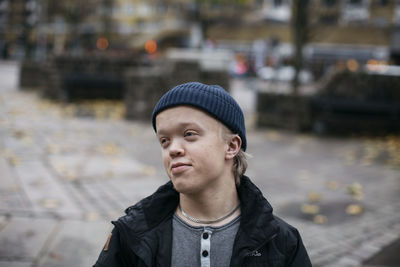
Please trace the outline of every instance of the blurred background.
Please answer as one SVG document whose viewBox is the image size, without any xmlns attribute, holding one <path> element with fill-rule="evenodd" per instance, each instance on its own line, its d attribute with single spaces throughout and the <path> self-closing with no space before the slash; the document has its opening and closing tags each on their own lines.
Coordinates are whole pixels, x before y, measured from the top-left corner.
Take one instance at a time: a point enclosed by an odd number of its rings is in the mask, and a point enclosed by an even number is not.
<svg viewBox="0 0 400 267">
<path fill-rule="evenodd" d="M 0 0 L 0 266 L 91 266 L 95 261 L 112 226 L 109 222 L 123 215 L 124 209 L 151 193 L 168 179 L 163 171 L 159 148 L 150 124 L 151 113 L 156 102 L 167 90 L 180 83 L 191 81 L 222 85 L 238 101 L 245 113 L 250 155 L 248 173 L 272 204 L 276 213 L 299 229 L 315 266 L 400 266 L 400 171 L 400 0 L 173 0 L 169 1 L 111 0 L 64 1 L 44 0 Z"/>
</svg>

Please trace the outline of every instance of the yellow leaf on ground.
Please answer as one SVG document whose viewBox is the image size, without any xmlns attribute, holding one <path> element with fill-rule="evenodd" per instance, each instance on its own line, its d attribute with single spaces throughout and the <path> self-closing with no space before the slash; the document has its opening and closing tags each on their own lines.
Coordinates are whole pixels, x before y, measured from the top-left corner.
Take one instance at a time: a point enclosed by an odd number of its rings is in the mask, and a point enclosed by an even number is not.
<svg viewBox="0 0 400 267">
<path fill-rule="evenodd" d="M 326 224 L 328 220 L 328 218 L 324 215 L 315 215 L 313 219 L 314 223 L 319 224 Z"/>
<path fill-rule="evenodd" d="M 143 168 L 142 166 L 141 173 L 147 176 L 155 176 L 156 174 L 156 169 L 154 167 L 150 166 L 144 166 Z"/>
<path fill-rule="evenodd" d="M 40 205 L 48 209 L 54 209 L 60 206 L 61 204 L 59 200 L 58 199 L 48 198 L 44 198 L 39 201 L 39 203 Z"/>
<path fill-rule="evenodd" d="M 348 205 L 346 209 L 346 213 L 350 215 L 358 215 L 362 214 L 364 210 L 363 206 L 362 206 L 358 204 L 351 204 L 349 205 Z"/>
<path fill-rule="evenodd" d="M 359 200 L 363 199 L 364 194 L 363 193 L 363 187 L 360 183 L 356 182 L 353 183 L 347 186 L 347 193 L 351 195 L 354 199 Z"/>
<path fill-rule="evenodd" d="M 319 206 L 317 205 L 312 204 L 308 204 L 304 203 L 305 204 L 302 204 L 301 208 L 301 212 L 305 214 L 317 214 L 320 210 Z"/>
<path fill-rule="evenodd" d="M 100 218 L 100 214 L 98 212 L 90 211 L 91 212 L 87 212 L 84 217 L 85 217 L 85 220 L 88 221 L 95 221 L 99 219 Z"/>
<path fill-rule="evenodd" d="M 278 141 L 280 138 L 280 134 L 276 131 L 268 131 L 267 134 L 267 138 L 271 141 Z"/>
<path fill-rule="evenodd" d="M 339 182 L 337 181 L 329 181 L 328 184 L 328 188 L 332 190 L 337 190 L 339 187 Z"/>
<path fill-rule="evenodd" d="M 9 158 L 9 159 L 11 163 L 11 164 L 15 166 L 20 165 L 21 161 L 19 157 L 13 156 Z"/>
<path fill-rule="evenodd" d="M 101 147 L 101 151 L 105 154 L 110 155 L 115 155 L 120 152 L 120 148 L 116 145 L 115 144 L 110 142 L 106 144 Z"/>
<path fill-rule="evenodd" d="M 323 196 L 319 193 L 315 192 L 310 192 L 308 195 L 308 199 L 312 202 L 317 202 L 321 201 L 322 197 Z"/>
<path fill-rule="evenodd" d="M 299 178 L 302 180 L 309 180 L 311 178 L 310 173 L 308 170 L 300 170 L 299 174 Z"/>
</svg>

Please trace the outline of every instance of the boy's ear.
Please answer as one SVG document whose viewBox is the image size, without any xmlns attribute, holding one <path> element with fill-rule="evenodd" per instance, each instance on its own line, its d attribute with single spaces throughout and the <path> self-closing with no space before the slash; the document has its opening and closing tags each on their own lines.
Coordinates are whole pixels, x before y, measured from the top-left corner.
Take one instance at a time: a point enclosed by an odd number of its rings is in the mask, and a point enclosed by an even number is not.
<svg viewBox="0 0 400 267">
<path fill-rule="evenodd" d="M 234 135 L 228 140 L 227 145 L 228 145 L 225 157 L 225 159 L 232 159 L 239 153 L 241 146 L 242 142 L 240 137 L 238 135 Z"/>
</svg>

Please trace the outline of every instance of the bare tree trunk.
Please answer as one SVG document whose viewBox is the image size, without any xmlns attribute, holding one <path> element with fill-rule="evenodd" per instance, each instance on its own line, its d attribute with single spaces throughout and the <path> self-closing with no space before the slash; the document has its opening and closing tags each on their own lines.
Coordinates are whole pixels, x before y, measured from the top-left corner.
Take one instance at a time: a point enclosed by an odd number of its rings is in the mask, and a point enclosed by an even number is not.
<svg viewBox="0 0 400 267">
<path fill-rule="evenodd" d="M 298 96 L 298 90 L 300 82 L 299 81 L 299 75 L 301 70 L 303 66 L 303 55 L 302 50 L 307 41 L 308 29 L 308 20 L 307 18 L 308 14 L 307 10 L 308 6 L 308 0 L 293 0 L 292 5 L 292 28 L 293 44 L 295 52 L 294 59 L 294 63 L 295 73 L 294 77 L 292 81 L 292 93 L 294 96 Z"/>
<path fill-rule="evenodd" d="M 107 38 L 110 41 L 112 30 L 112 9 L 114 2 L 113 0 L 103 0 L 103 4 L 102 2 L 103 8 L 103 15 L 102 13 L 103 21 L 103 36 Z"/>
</svg>

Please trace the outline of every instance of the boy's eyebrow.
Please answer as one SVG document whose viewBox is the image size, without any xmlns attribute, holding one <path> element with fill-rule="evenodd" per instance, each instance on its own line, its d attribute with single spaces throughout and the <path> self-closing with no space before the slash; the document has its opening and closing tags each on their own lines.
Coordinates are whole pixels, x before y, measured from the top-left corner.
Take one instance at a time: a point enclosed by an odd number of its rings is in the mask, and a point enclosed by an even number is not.
<svg viewBox="0 0 400 267">
<path fill-rule="evenodd" d="M 180 128 L 185 128 L 190 126 L 194 126 L 200 128 L 201 128 L 200 125 L 195 122 L 182 122 L 184 123 L 180 123 L 176 126 Z M 157 129 L 157 133 L 155 134 L 159 135 L 162 135 L 168 133 L 169 131 L 168 126 L 167 129 Z M 175 126 L 174 127 L 175 129 Z"/>
</svg>

